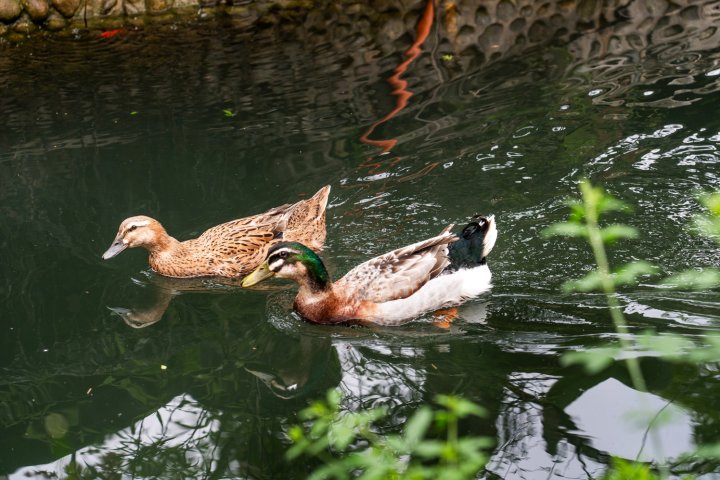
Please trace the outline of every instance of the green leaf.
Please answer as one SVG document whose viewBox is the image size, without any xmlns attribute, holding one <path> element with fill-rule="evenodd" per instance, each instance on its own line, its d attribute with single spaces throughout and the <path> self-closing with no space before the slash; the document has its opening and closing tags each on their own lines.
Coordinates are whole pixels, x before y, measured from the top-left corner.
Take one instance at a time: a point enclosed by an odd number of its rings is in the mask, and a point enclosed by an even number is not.
<svg viewBox="0 0 720 480">
<path fill-rule="evenodd" d="M 302 455 L 306 450 L 309 444 L 308 440 L 301 440 L 303 441 L 296 442 L 291 448 L 286 451 L 285 455 L 288 460 L 292 460 Z"/>
<path fill-rule="evenodd" d="M 650 465 L 637 462 L 629 461 L 617 458 L 613 458 L 612 466 L 603 478 L 606 480 L 654 480 L 659 478 L 652 471 Z"/>
<path fill-rule="evenodd" d="M 460 419 L 469 415 L 474 415 L 480 417 L 486 416 L 487 412 L 483 408 L 476 404 L 468 400 L 462 398 L 456 397 L 456 401 L 455 405 L 454 412 Z"/>
<path fill-rule="evenodd" d="M 330 441 L 334 448 L 340 451 L 344 451 L 348 446 L 351 443 L 355 440 L 355 433 L 357 424 L 356 419 L 353 414 L 348 414 L 341 418 L 340 421 L 332 423 L 329 430 L 328 434 Z"/>
<path fill-rule="evenodd" d="M 476 458 L 484 458 L 483 450 L 493 447 L 495 444 L 494 440 L 488 437 L 463 437 L 458 440 L 458 450 L 461 455 L 467 459 Z"/>
<path fill-rule="evenodd" d="M 337 410 L 342 400 L 342 392 L 338 389 L 329 389 L 326 395 L 326 399 L 327 403 L 333 410 Z"/>
<path fill-rule="evenodd" d="M 618 199 L 604 192 L 598 187 L 601 193 L 601 196 L 599 200 L 597 205 L 597 209 L 599 214 L 605 213 L 611 211 L 629 212 L 632 210 L 630 206 Z"/>
<path fill-rule="evenodd" d="M 417 445 L 414 450 L 417 455 L 423 458 L 429 459 L 432 458 L 440 458 L 445 448 L 445 443 L 437 440 L 426 440 Z"/>
<path fill-rule="evenodd" d="M 392 435 L 385 438 L 385 446 L 394 452 L 404 453 L 408 453 L 415 446 L 410 444 L 410 442 L 403 437 L 396 435 Z M 421 436 L 419 440 L 423 439 Z"/>
<path fill-rule="evenodd" d="M 717 237 L 720 237 L 720 219 L 707 216 L 698 215 L 694 217 L 694 225 L 700 234 L 717 240 Z"/>
<path fill-rule="evenodd" d="M 308 480 L 326 480 L 331 478 L 338 479 L 349 479 L 351 471 L 343 460 L 339 461 L 336 461 L 323 466 L 314 471 L 308 478 Z"/>
<path fill-rule="evenodd" d="M 715 288 L 720 286 L 720 270 L 714 269 L 707 269 L 703 270 L 687 270 L 671 276 L 662 281 L 661 284 L 674 288 L 681 289 L 704 290 Z"/>
<path fill-rule="evenodd" d="M 654 352 L 665 358 L 680 358 L 684 357 L 685 352 L 689 351 L 695 348 L 695 344 L 686 338 L 676 335 L 658 335 L 651 333 L 647 333 L 638 337 L 636 341 L 641 348 L 650 352 Z"/>
<path fill-rule="evenodd" d="M 413 446 L 420 442 L 424 436 L 432 421 L 433 413 L 429 407 L 423 406 L 415 412 L 405 426 L 404 435 L 406 441 L 408 445 Z"/>
<path fill-rule="evenodd" d="M 680 363 L 701 365 L 720 361 L 720 335 L 712 333 L 708 333 L 702 337 L 702 342 L 696 343 L 687 338 L 682 336 L 669 334 L 657 335 L 650 332 L 637 338 L 637 343 L 643 350 L 654 353 L 667 360 Z"/>
<path fill-rule="evenodd" d="M 334 448 L 339 451 L 343 451 L 353 442 L 355 438 L 355 434 L 351 429 L 343 428 L 339 428 L 334 431 L 334 442 L 332 442 Z"/>
<path fill-rule="evenodd" d="M 316 439 L 308 444 L 305 450 L 305 453 L 311 456 L 315 456 L 326 450 L 330 447 L 330 442 L 327 436 Z"/>
<path fill-rule="evenodd" d="M 571 211 L 569 218 L 569 221 L 575 223 L 581 223 L 584 218 L 585 218 L 586 212 L 584 204 L 580 200 L 574 199 L 569 199 L 565 201 Z"/>
<path fill-rule="evenodd" d="M 700 202 L 716 217 L 720 217 L 720 192 L 715 192 L 717 193 L 707 194 L 700 197 Z"/>
<path fill-rule="evenodd" d="M 690 458 L 697 457 L 705 459 L 720 460 L 720 443 L 715 443 L 701 446 Z"/>
<path fill-rule="evenodd" d="M 232 110 L 228 109 L 224 109 L 223 112 L 226 117 L 232 117 L 236 116 L 236 113 L 232 112 Z"/>
<path fill-rule="evenodd" d="M 457 468 L 442 468 L 444 469 L 439 469 L 434 477 L 438 480 L 465 480 L 468 478 L 461 473 Z"/>
<path fill-rule="evenodd" d="M 613 273 L 613 280 L 615 285 L 625 285 L 634 284 L 637 282 L 637 278 L 644 275 L 650 275 L 657 272 L 657 268 L 649 263 L 644 261 L 636 261 L 624 265 L 618 268 L 616 272 Z"/>
<path fill-rule="evenodd" d="M 602 187 L 594 187 L 587 179 L 583 179 L 579 185 L 583 200 L 586 209 L 594 207 L 598 215 L 611 211 L 629 211 L 630 209 L 628 205 L 611 195 L 605 192 Z"/>
<path fill-rule="evenodd" d="M 635 228 L 627 225 L 619 224 L 614 224 L 600 229 L 601 237 L 606 244 L 612 244 L 620 239 L 633 239 L 639 237 L 638 230 Z"/>
<path fill-rule="evenodd" d="M 288 432 L 288 436 L 292 442 L 296 443 L 304 438 L 304 432 L 301 426 L 297 425 L 292 425 L 294 426 L 291 426 Z"/>
<path fill-rule="evenodd" d="M 482 407 L 466 399 L 453 395 L 437 395 L 435 398 L 435 402 L 444 407 L 448 411 L 438 411 L 435 419 L 446 420 L 446 416 L 450 418 L 457 417 L 461 418 L 471 414 L 479 416 L 485 416 L 486 412 Z"/>
<path fill-rule="evenodd" d="M 561 286 L 564 293 L 577 292 L 588 292 L 598 290 L 602 290 L 602 275 L 597 271 L 593 271 L 579 279 L 567 281 Z"/>
<path fill-rule="evenodd" d="M 615 360 L 616 356 L 620 353 L 620 349 L 615 347 L 605 347 L 584 351 L 568 352 L 563 355 L 560 360 L 561 365 L 566 366 L 575 365 L 579 365 L 583 366 L 586 372 L 590 374 L 598 373 L 607 367 Z"/>
<path fill-rule="evenodd" d="M 720 346 L 715 339 L 708 345 L 689 351 L 686 356 L 677 361 L 683 361 L 686 363 L 694 363 L 700 365 L 708 363 L 715 363 L 720 362 Z"/>
<path fill-rule="evenodd" d="M 553 224 L 542 230 L 541 234 L 545 237 L 557 236 L 580 237 L 588 237 L 588 230 L 586 226 L 578 223 L 568 222 L 559 223 Z"/>
<path fill-rule="evenodd" d="M 657 268 L 647 262 L 641 261 L 637 261 L 621 266 L 618 270 L 610 275 L 610 279 L 614 286 L 632 284 L 636 283 L 639 276 L 652 274 L 656 272 Z M 565 293 L 599 291 L 603 290 L 603 277 L 601 273 L 595 270 L 578 279 L 568 281 L 563 284 L 562 289 Z"/>
</svg>

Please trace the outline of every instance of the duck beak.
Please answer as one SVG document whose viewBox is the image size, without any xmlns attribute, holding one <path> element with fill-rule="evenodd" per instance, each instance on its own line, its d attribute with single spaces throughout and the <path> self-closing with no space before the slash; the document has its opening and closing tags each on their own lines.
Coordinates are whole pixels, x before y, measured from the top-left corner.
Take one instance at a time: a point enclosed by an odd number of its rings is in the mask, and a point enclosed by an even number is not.
<svg viewBox="0 0 720 480">
<path fill-rule="evenodd" d="M 490 215 L 486 217 L 487 224 L 486 229 L 484 234 L 483 245 L 483 257 L 487 257 L 493 248 L 495 244 L 498 234 L 494 215 Z"/>
<path fill-rule="evenodd" d="M 271 271 L 266 260 L 251 273 L 243 279 L 242 283 L 242 287 L 249 287 L 257 284 L 266 279 L 274 276 L 275 272 Z"/>
<path fill-rule="evenodd" d="M 127 244 L 123 243 L 122 239 L 118 235 L 115 239 L 110 247 L 102 256 L 103 259 L 106 260 L 116 256 L 117 255 L 127 248 Z"/>
</svg>

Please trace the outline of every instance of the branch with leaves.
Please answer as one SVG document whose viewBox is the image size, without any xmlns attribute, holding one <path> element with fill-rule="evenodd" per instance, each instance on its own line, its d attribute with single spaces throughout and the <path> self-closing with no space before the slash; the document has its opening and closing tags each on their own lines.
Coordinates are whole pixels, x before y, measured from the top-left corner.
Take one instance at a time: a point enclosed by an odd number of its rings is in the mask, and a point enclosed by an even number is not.
<svg viewBox="0 0 720 480">
<path fill-rule="evenodd" d="M 405 424 L 401 434 L 384 436 L 375 431 L 375 423 L 385 417 L 387 412 L 383 407 L 357 412 L 342 411 L 341 406 L 342 397 L 338 390 L 330 390 L 325 401 L 316 403 L 299 413 L 301 420 L 308 422 L 307 426 L 294 425 L 289 431 L 289 436 L 294 445 L 287 451 L 287 458 L 292 460 L 304 455 L 320 459 L 325 464 L 312 473 L 309 479 L 419 479 L 461 480 L 475 478 L 476 474 L 483 469 L 487 461 L 487 455 L 483 452 L 493 444 L 492 440 L 486 437 L 458 436 L 459 420 L 469 416 L 485 417 L 485 410 L 470 401 L 453 396 L 438 395 L 435 400 L 440 408 L 435 410 L 425 405 L 416 410 Z M 428 438 L 433 433 L 438 437 Z"/>
</svg>

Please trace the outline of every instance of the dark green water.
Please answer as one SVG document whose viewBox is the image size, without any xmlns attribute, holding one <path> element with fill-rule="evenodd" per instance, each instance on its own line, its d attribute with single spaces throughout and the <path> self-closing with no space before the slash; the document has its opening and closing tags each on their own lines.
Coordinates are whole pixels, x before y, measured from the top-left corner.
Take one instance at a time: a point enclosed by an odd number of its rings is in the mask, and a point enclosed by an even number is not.
<svg viewBox="0 0 720 480">
<path fill-rule="evenodd" d="M 326 42 L 245 31 L 212 22 L 177 30 L 133 32 L 106 39 L 88 35 L 2 47 L 0 73 L 2 124 L 0 131 L 0 330 L 0 474 L 13 478 L 63 472 L 70 464 L 131 478 L 304 478 L 313 466 L 282 459 L 289 445 L 286 433 L 298 411 L 333 387 L 343 390 L 347 410 L 387 405 L 390 431 L 438 393 L 462 395 L 488 408 L 489 418 L 464 425 L 464 432 L 497 438 L 487 470 L 503 478 L 586 478 L 602 474 L 611 456 L 664 460 L 720 438 L 717 370 L 641 360 L 650 393 L 633 391 L 621 362 L 594 376 L 559 364 L 560 355 L 617 339 L 602 297 L 592 294 L 561 294 L 559 285 L 593 267 L 589 251 L 580 241 L 541 238 L 541 229 L 567 217 L 563 200 L 585 176 L 636 208 L 624 221 L 641 229 L 641 238 L 612 249 L 612 263 L 646 258 L 666 273 L 720 263 L 717 245 L 690 232 L 690 216 L 701 212 L 695 194 L 720 187 L 720 52 L 688 35 L 630 53 L 596 59 L 576 59 L 561 45 L 476 68 L 462 67 L 460 58 L 442 57 L 432 36 L 403 75 L 412 94 L 405 108 L 373 130 L 370 140 L 398 140 L 389 153 L 361 139 L 370 127 L 398 107 L 388 79 L 404 58 L 402 49 L 389 56 L 372 40 L 350 35 Z M 492 292 L 459 308 L 460 316 L 449 329 L 437 328 L 429 317 L 396 329 L 329 328 L 307 324 L 290 313 L 293 289 L 250 291 L 218 286 L 168 297 L 169 285 L 149 273 L 144 251 L 128 251 L 108 262 L 100 259 L 124 217 L 144 213 L 159 219 L 177 239 L 190 238 L 213 225 L 309 195 L 325 184 L 331 184 L 326 261 L 336 276 L 372 256 L 434 234 L 450 222 L 461 223 L 476 213 L 495 214 L 500 234 L 490 262 L 495 281 Z M 648 281 L 621 294 L 633 335 L 649 328 L 694 338 L 720 326 L 720 294 L 667 291 Z M 673 410 L 673 420 L 651 430 L 633 415 L 640 408 Z M 696 465 L 695 472 L 720 472 L 714 465 Z"/>
</svg>

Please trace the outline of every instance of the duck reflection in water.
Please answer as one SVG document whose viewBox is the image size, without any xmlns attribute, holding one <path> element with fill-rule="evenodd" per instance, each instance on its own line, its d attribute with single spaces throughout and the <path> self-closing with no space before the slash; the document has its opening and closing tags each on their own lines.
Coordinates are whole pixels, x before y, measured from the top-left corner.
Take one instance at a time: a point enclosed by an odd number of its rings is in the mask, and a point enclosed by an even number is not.
<svg viewBox="0 0 720 480">
<path fill-rule="evenodd" d="M 148 271 L 144 272 L 145 278 L 132 277 L 132 282 L 150 293 L 146 298 L 129 307 L 123 307 L 107 306 L 109 310 L 121 317 L 126 324 L 133 328 L 144 328 L 152 325 L 160 321 L 169 307 L 174 297 L 187 293 L 215 293 L 230 292 L 241 288 L 241 279 L 235 279 L 216 277 L 190 278 L 184 279 L 167 277 Z M 262 290 L 277 290 L 289 288 L 289 286 L 273 285 L 265 285 L 255 289 Z"/>
<path fill-rule="evenodd" d="M 257 349 L 260 355 L 244 366 L 245 371 L 257 378 L 275 397 L 285 400 L 307 396 L 313 397 L 319 392 L 335 387 L 340 383 L 342 376 L 340 362 L 330 336 L 301 334 L 301 336 L 278 334 L 277 330 L 272 329 L 272 334 L 262 336 L 258 342 Z"/>
</svg>

